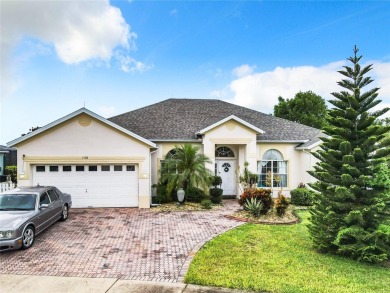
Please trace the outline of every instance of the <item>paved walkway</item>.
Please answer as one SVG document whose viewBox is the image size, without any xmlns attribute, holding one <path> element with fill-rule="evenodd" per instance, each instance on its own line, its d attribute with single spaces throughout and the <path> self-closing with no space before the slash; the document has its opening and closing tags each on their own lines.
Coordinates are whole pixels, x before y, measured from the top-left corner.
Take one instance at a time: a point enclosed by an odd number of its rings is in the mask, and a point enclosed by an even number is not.
<svg viewBox="0 0 390 293">
<path fill-rule="evenodd" d="M 223 209 L 212 211 L 182 212 L 157 212 L 146 210 L 119 208 L 93 209 L 72 209 L 68 221 L 64 222 L 59 222 L 37 237 L 34 246 L 28 250 L 22 251 L 5 252 L 0 254 L 0 274 L 47 276 L 83 277 L 92 278 L 112 278 L 124 280 L 132 280 L 166 282 L 181 282 L 196 251 L 207 241 L 222 233 L 244 223 L 222 217 L 232 213 L 239 208 L 238 204 L 234 201 L 226 201 Z"/>
</svg>

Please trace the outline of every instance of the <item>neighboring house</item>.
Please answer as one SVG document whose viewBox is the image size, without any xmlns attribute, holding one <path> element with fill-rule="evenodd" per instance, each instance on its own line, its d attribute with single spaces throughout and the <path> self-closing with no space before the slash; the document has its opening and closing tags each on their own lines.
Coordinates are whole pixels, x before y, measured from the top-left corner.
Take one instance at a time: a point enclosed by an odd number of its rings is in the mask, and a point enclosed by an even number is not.
<svg viewBox="0 0 390 293">
<path fill-rule="evenodd" d="M 319 146 L 320 130 L 218 100 L 186 99 L 170 99 L 107 119 L 84 108 L 78 110 L 35 131 L 12 141 L 8 145 L 18 148 L 18 185 L 55 185 L 65 192 L 72 194 L 74 207 L 135 207 L 146 208 L 150 207 L 151 185 L 159 181 L 161 164 L 170 156 L 174 156 L 174 146 L 186 143 L 200 145 L 203 153 L 209 157 L 212 163 L 206 167 L 222 177 L 224 194 L 238 196 L 241 192 L 238 182 L 238 177 L 247 161 L 252 172 L 259 174 L 258 186 L 266 187 L 267 173 L 274 179 L 281 178 L 279 183 L 287 195 L 301 182 L 308 183 L 313 179 L 306 173 L 315 163 L 314 157 L 309 153 Z M 276 195 L 278 182 L 274 181 Z"/>
<path fill-rule="evenodd" d="M 16 165 L 16 154 L 17 152 L 15 148 L 11 148 L 1 145 L 0 146 L 0 176 L 3 175 L 4 175 L 5 166 Z"/>
</svg>

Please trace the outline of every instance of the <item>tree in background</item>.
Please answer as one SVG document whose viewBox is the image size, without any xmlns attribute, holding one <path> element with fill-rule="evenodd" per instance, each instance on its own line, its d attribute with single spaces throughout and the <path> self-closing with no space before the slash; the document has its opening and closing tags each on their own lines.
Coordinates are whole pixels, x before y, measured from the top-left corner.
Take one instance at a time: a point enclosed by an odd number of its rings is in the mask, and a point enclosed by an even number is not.
<svg viewBox="0 0 390 293">
<path fill-rule="evenodd" d="M 345 66 L 339 73 L 346 77 L 337 83 L 345 90 L 332 94 L 336 99 L 329 101 L 335 107 L 329 111 L 327 119 L 329 126 L 325 126 L 323 130 L 327 137 L 322 138 L 323 142 L 320 150 L 312 154 L 319 160 L 313 171 L 308 172 L 319 181 L 309 185 L 319 192 L 314 201 L 314 205 L 311 211 L 311 223 L 309 230 L 314 244 L 320 251 L 331 252 L 370 262 L 380 262 L 389 258 L 390 254 L 390 198 L 387 187 L 379 182 L 374 180 L 383 166 L 383 160 L 389 157 L 390 151 L 390 138 L 385 135 L 389 132 L 390 127 L 375 123 L 376 119 L 390 109 L 388 108 L 373 112 L 368 111 L 381 102 L 377 97 L 379 88 L 373 88 L 363 93 L 363 88 L 370 84 L 373 80 L 365 76 L 372 68 L 372 64 L 363 68 L 358 64 L 363 56 L 357 56 L 358 50 L 355 45 L 353 57 L 348 58 L 352 66 Z"/>
<path fill-rule="evenodd" d="M 281 97 L 278 98 L 278 104 L 274 106 L 274 116 L 282 118 L 299 123 L 320 129 L 327 124 L 325 119 L 327 111 L 328 110 L 324 99 L 311 91 L 301 92 L 297 93 L 293 99 L 285 99 Z"/>
</svg>

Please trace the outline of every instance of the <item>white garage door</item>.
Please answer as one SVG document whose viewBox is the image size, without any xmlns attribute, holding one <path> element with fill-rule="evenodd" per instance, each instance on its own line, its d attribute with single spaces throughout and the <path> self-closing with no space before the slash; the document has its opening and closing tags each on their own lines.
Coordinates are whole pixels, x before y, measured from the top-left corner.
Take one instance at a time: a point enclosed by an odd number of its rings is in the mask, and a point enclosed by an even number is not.
<svg viewBox="0 0 390 293">
<path fill-rule="evenodd" d="M 52 185 L 57 187 L 63 192 L 71 194 L 72 197 L 73 207 L 138 207 L 138 170 L 137 165 L 32 165 L 32 177 L 33 185 Z"/>
</svg>

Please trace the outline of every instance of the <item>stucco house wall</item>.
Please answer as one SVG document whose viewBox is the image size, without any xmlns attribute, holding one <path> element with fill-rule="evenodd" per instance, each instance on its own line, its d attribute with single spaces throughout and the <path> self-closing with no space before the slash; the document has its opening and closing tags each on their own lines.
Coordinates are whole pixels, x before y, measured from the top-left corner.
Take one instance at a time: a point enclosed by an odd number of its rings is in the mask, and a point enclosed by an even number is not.
<svg viewBox="0 0 390 293">
<path fill-rule="evenodd" d="M 106 119 L 84 108 L 78 110 L 35 131 L 8 143 L 9 147 L 16 147 L 18 151 L 18 185 L 30 185 L 33 181 L 30 175 L 35 174 L 40 181 L 36 168 L 32 173 L 32 166 L 39 165 L 63 164 L 81 165 L 126 164 L 137 165 L 132 171 L 138 170 L 138 177 L 133 176 L 132 191 L 118 191 L 117 194 L 132 194 L 133 198 L 137 194 L 139 207 L 150 207 L 151 185 L 159 181 L 160 175 L 161 161 L 165 159 L 168 152 L 178 145 L 189 143 L 200 146 L 200 151 L 209 157 L 211 161 L 206 167 L 224 177 L 226 182 L 234 183 L 224 188 L 224 196 L 239 196 L 243 190 L 238 183 L 238 178 L 244 167 L 245 162 L 249 163 L 248 167 L 251 172 L 258 174 L 258 164 L 268 150 L 277 150 L 287 163 L 287 186 L 283 188 L 286 195 L 301 182 L 306 183 L 315 181 L 307 172 L 317 161 L 309 152 L 318 148 L 322 134 L 321 130 L 272 116 L 250 109 L 218 100 L 188 99 L 170 99 Z M 221 147 L 229 148 L 235 156 L 225 155 L 216 156 L 216 150 Z M 60 176 L 51 182 L 64 182 Z M 115 175 L 100 174 L 107 179 Z M 131 186 L 121 179 L 120 183 L 125 182 L 125 188 Z M 88 173 L 91 178 L 98 180 L 96 176 Z M 276 167 L 285 170 L 283 165 Z M 278 194 L 275 187 L 274 197 Z M 271 168 L 268 162 L 267 168 Z M 264 184 L 265 175 L 262 179 Z"/>
<path fill-rule="evenodd" d="M 18 170 L 18 186 L 27 186 L 32 184 L 32 165 L 43 164 L 82 164 L 86 165 L 91 164 L 138 164 L 139 190 L 139 203 L 140 207 L 150 207 L 150 148 L 143 143 L 113 128 L 86 114 L 81 114 L 29 139 L 17 145 L 18 151 L 18 158 L 17 162 Z"/>
<path fill-rule="evenodd" d="M 312 168 L 315 158 L 307 151 L 295 149 L 298 143 L 275 143 L 257 142 L 256 137 L 257 133 L 252 129 L 235 121 L 230 120 L 207 131 L 202 137 L 202 141 L 198 143 L 190 142 L 201 147 L 200 152 L 208 156 L 212 162 L 207 167 L 214 173 L 215 168 L 214 163 L 219 159 L 215 157 L 215 150 L 219 147 L 224 146 L 230 148 L 235 154 L 234 160 L 236 163 L 236 175 L 237 186 L 236 195 L 239 196 L 243 189 L 239 186 L 237 177 L 243 171 L 245 161 L 249 163 L 248 169 L 258 175 L 258 162 L 262 160 L 264 153 L 270 150 L 274 149 L 280 152 L 287 163 L 287 178 L 288 186 L 283 188 L 283 193 L 290 197 L 290 191 L 296 188 L 301 181 L 306 184 L 314 180 L 306 171 Z M 152 183 L 158 183 L 160 176 L 161 160 L 164 160 L 167 153 L 171 150 L 175 148 L 175 145 L 181 145 L 189 142 L 184 141 L 180 142 L 168 142 L 158 143 L 158 149 L 152 156 Z M 274 187 L 274 196 L 277 196 L 278 189 Z"/>
</svg>

